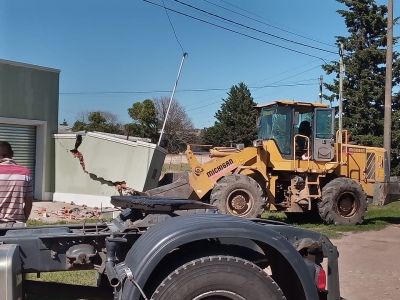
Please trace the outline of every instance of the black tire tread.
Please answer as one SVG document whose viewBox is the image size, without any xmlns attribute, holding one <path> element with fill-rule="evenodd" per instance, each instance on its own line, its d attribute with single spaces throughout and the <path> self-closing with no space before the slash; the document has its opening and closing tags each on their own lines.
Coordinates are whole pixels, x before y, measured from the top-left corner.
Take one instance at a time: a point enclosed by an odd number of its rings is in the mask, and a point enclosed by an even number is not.
<svg viewBox="0 0 400 300">
<path fill-rule="evenodd" d="M 212 191 L 210 197 L 210 204 L 214 205 L 218 207 L 222 213 L 227 213 L 220 208 L 225 207 L 225 203 L 221 203 L 221 201 L 225 201 L 223 195 L 227 188 L 228 189 L 231 184 L 236 183 L 241 183 L 246 186 L 248 186 L 250 190 L 254 189 L 256 191 L 255 195 L 253 194 L 254 201 L 254 205 L 248 213 L 243 217 L 250 218 L 255 218 L 259 217 L 263 213 L 265 205 L 265 200 L 264 192 L 260 185 L 252 178 L 248 176 L 239 174 L 234 174 L 223 177 L 220 181 L 217 182 Z"/>
<path fill-rule="evenodd" d="M 179 275 L 182 271 L 187 271 L 195 267 L 200 264 L 210 263 L 214 263 L 220 261 L 232 262 L 239 265 L 244 268 L 251 269 L 252 272 L 256 272 L 271 284 L 276 291 L 277 294 L 279 294 L 279 299 L 286 300 L 282 290 L 280 288 L 272 278 L 260 268 L 254 264 L 248 261 L 238 257 L 220 255 L 214 256 L 209 256 L 196 259 L 184 264 L 178 268 L 166 277 L 157 288 L 154 293 L 150 300 L 156 300 L 154 297 L 170 282 L 175 280 Z"/>
<path fill-rule="evenodd" d="M 362 187 L 358 182 L 349 178 L 345 177 L 340 177 L 332 180 L 325 185 L 322 190 L 322 198 L 318 205 L 318 210 L 320 215 L 322 219 L 326 224 L 345 225 L 355 225 L 360 224 L 363 222 L 367 209 L 367 196 Z M 355 191 L 361 195 L 359 201 L 360 205 L 359 209 L 359 213 L 355 214 L 352 219 L 348 219 L 348 222 L 343 222 L 340 217 L 335 211 L 333 207 L 338 193 L 338 189 L 346 189 L 351 191 Z"/>
</svg>

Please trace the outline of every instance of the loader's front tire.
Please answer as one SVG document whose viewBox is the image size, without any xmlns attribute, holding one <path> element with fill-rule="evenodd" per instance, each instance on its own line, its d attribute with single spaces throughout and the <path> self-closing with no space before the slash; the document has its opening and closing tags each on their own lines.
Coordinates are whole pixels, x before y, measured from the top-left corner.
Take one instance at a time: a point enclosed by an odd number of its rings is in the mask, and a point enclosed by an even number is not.
<svg viewBox="0 0 400 300">
<path fill-rule="evenodd" d="M 221 180 L 217 182 L 210 195 L 210 203 L 218 207 L 218 209 L 221 213 L 234 215 L 247 218 L 258 218 L 263 212 L 265 201 L 264 193 L 260 185 L 252 178 L 248 176 L 237 174 L 233 174 L 223 177 Z"/>
<path fill-rule="evenodd" d="M 349 178 L 341 177 L 334 179 L 325 185 L 322 190 L 322 198 L 318 205 L 319 213 L 321 217 L 326 224 L 345 225 L 355 225 L 360 224 L 363 222 L 367 209 L 367 196 L 362 187 L 358 182 Z"/>
<path fill-rule="evenodd" d="M 209 256 L 196 259 L 185 264 L 178 268 L 165 278 L 152 295 L 151 300 L 172 300 L 176 299 L 185 300 L 244 300 L 248 299 L 255 300 L 262 300 L 266 299 L 275 300 L 282 300 L 286 299 L 282 291 L 272 278 L 260 268 L 247 260 L 235 257 L 234 256 Z"/>
</svg>

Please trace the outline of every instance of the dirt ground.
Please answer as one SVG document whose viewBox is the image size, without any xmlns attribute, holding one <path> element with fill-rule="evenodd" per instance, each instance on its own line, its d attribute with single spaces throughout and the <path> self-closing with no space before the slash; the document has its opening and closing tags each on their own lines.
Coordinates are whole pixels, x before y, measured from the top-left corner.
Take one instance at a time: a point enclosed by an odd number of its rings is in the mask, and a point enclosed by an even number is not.
<svg viewBox="0 0 400 300">
<path fill-rule="evenodd" d="M 332 240 L 337 247 L 340 255 L 339 260 L 340 284 L 341 296 L 347 300 L 400 300 L 400 225 L 392 225 L 380 231 L 373 231 L 357 233 L 351 233 L 337 240 Z M 102 209 L 75 205 L 70 203 L 58 202 L 42 202 L 34 202 L 31 217 L 29 218 L 46 222 L 53 222 L 61 220 L 80 220 L 94 218 L 98 218 L 107 213 L 110 214 L 110 208 Z"/>
<path fill-rule="evenodd" d="M 347 300 L 400 300 L 400 225 L 392 225 L 382 230 L 350 234 L 332 242 L 338 247 L 339 255 L 339 262 L 340 282 L 341 296 Z"/>
</svg>

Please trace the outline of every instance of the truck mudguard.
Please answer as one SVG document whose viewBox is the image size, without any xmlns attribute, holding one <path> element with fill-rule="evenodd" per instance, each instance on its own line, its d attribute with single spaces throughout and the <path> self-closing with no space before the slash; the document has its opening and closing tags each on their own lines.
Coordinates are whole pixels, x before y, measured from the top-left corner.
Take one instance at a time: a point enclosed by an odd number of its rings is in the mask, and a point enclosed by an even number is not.
<svg viewBox="0 0 400 300">
<path fill-rule="evenodd" d="M 272 231 L 273 230 L 279 232 L 283 236 L 291 243 L 296 246 L 297 246 L 302 239 L 310 238 L 317 241 L 320 241 L 321 243 L 324 256 L 328 258 L 328 267 L 327 282 L 329 289 L 328 300 L 335 299 L 341 299 L 340 297 L 338 261 L 339 254 L 337 249 L 328 238 L 324 235 L 320 233 L 313 231 L 305 229 L 293 227 L 285 225 L 277 225 L 270 227 Z"/>
<path fill-rule="evenodd" d="M 277 232 L 267 227 L 245 219 L 229 215 L 197 214 L 193 215 L 186 215 L 172 218 L 155 226 L 142 235 L 135 243 L 126 255 L 125 265 L 129 267 L 137 284 L 143 288 L 152 272 L 164 257 L 172 250 L 182 245 L 195 241 L 216 238 L 236 238 L 247 239 L 261 242 L 269 245 L 280 253 L 285 258 L 296 274 L 303 288 L 306 299 L 318 299 L 318 295 L 314 280 L 311 276 L 303 259 L 293 246 L 281 235 Z M 122 299 L 136 300 L 140 299 L 140 292 L 133 282 L 127 280 L 123 288 L 122 295 Z"/>
</svg>

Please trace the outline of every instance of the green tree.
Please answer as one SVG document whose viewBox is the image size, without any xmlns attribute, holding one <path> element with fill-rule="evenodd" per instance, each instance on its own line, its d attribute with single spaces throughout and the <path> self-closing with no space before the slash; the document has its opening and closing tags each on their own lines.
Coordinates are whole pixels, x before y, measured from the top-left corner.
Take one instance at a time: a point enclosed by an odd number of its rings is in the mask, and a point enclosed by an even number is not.
<svg viewBox="0 0 400 300">
<path fill-rule="evenodd" d="M 75 121 L 71 130 L 74 132 L 83 131 L 87 130 L 86 129 L 87 124 L 79 120 L 78 120 L 76 121 Z"/>
<path fill-rule="evenodd" d="M 352 135 L 353 139 L 364 145 L 382 147 L 383 142 L 386 60 L 387 6 L 377 5 L 374 0 L 335 0 L 346 5 L 348 10 L 338 10 L 339 14 L 343 17 L 348 30 L 349 36 L 336 36 L 338 46 L 342 42 L 345 51 L 343 61 L 346 67 L 345 77 L 343 81 L 343 128 L 348 130 Z M 393 88 L 400 83 L 400 69 L 399 52 L 393 52 Z M 325 84 L 326 89 L 332 93 L 324 96 L 325 99 L 333 101 L 339 93 L 339 79 L 334 79 L 332 84 Z M 323 68 L 327 74 L 339 73 L 339 62 L 324 64 Z M 394 131 L 393 135 L 397 137 L 399 133 L 395 131 L 400 129 L 399 118 L 393 113 L 392 122 Z M 394 94 L 392 107 L 395 112 L 400 108 L 399 94 Z M 392 149 L 400 149 L 400 140 L 397 138 L 392 140 Z"/>
<path fill-rule="evenodd" d="M 76 132 L 77 131 L 96 131 L 108 133 L 119 134 L 123 133 L 121 126 L 117 121 L 116 115 L 108 112 L 98 111 L 93 112 L 86 112 L 80 113 L 80 119 L 73 124 L 72 131 Z"/>
<path fill-rule="evenodd" d="M 142 102 L 137 102 L 133 104 L 131 108 L 128 108 L 128 115 L 132 118 L 134 122 L 130 124 L 125 124 L 125 130 L 128 134 L 144 138 L 148 138 L 152 140 L 152 142 L 156 142 L 158 136 L 157 129 L 158 122 L 156 109 L 154 104 L 152 100 L 147 99 Z"/>
<path fill-rule="evenodd" d="M 213 126 L 205 130 L 205 142 L 217 146 L 242 143 L 249 147 L 257 137 L 256 120 L 259 112 L 255 109 L 256 104 L 253 100 L 250 91 L 244 83 L 240 83 L 237 85 L 232 86 L 228 95 L 227 99 L 223 99 L 223 102 L 220 108 L 214 116 L 217 120 Z"/>
</svg>

